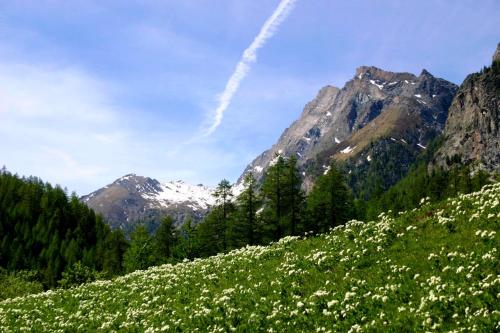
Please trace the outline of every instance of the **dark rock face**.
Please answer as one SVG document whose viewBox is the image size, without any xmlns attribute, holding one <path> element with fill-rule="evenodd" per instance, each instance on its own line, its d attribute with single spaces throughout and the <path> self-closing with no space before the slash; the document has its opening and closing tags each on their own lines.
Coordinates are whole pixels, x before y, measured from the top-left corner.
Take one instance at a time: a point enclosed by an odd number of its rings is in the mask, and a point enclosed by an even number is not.
<svg viewBox="0 0 500 333">
<path fill-rule="evenodd" d="M 383 146 L 394 144 L 405 146 L 412 157 L 424 148 L 432 138 L 442 132 L 447 116 L 447 112 L 457 88 L 453 83 L 433 77 L 426 69 L 418 76 L 408 73 L 396 73 L 385 71 L 375 67 L 362 66 L 358 68 L 354 77 L 341 89 L 331 86 L 327 86 L 321 89 L 315 99 L 306 105 L 299 119 L 283 132 L 277 143 L 254 160 L 245 170 L 239 182 L 247 172 L 252 172 L 259 181 L 271 162 L 277 154 L 285 156 L 296 156 L 303 175 L 306 189 L 310 188 L 314 180 L 333 159 L 349 163 L 353 166 L 363 163 L 373 163 L 377 158 L 378 142 L 384 141 Z"/>
<path fill-rule="evenodd" d="M 445 141 L 437 153 L 433 165 L 449 169 L 454 163 L 471 164 L 477 168 L 490 172 L 500 172 L 500 50 L 500 43 L 493 57 L 494 62 L 490 68 L 479 73 L 469 75 L 460 87 L 450 108 L 444 132 Z"/>
<path fill-rule="evenodd" d="M 182 224 L 188 215 L 196 222 L 202 219 L 214 203 L 211 189 L 200 185 L 190 185 L 181 181 L 165 183 L 161 183 L 155 179 L 129 174 L 106 186 L 80 199 L 97 212 L 102 214 L 112 228 L 119 228 L 127 232 L 132 231 L 138 222 L 146 223 L 153 232 L 163 216 L 168 215 L 173 217 L 176 225 Z"/>
<path fill-rule="evenodd" d="M 492 62 L 499 61 L 500 61 L 500 42 L 497 46 L 497 47 L 493 56 Z"/>
</svg>

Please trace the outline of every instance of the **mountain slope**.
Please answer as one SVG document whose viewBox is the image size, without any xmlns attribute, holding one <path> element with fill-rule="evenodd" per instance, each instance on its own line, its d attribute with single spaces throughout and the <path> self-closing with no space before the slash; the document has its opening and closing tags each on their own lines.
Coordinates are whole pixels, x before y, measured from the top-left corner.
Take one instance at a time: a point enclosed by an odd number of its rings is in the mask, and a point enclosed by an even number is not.
<svg viewBox="0 0 500 333">
<path fill-rule="evenodd" d="M 244 174 L 251 172 L 260 180 L 276 155 L 297 156 L 305 181 L 306 188 L 310 188 L 313 181 L 329 164 L 332 158 L 341 161 L 351 161 L 352 166 L 367 164 L 377 159 L 377 150 L 385 150 L 392 145 L 401 145 L 407 156 L 397 167 L 404 172 L 417 154 L 437 135 L 442 132 L 447 116 L 447 111 L 457 88 L 454 84 L 434 77 L 424 69 L 418 77 L 409 73 L 393 73 L 373 67 L 364 66 L 357 69 L 356 74 L 342 89 L 328 86 L 321 89 L 315 99 L 306 105 L 299 119 L 283 132 L 277 143 L 254 160 L 245 170 L 238 183 L 242 181 Z"/>
<path fill-rule="evenodd" d="M 0 302 L 0 326 L 9 331 L 158 331 L 204 331 L 335 332 L 466 331 L 493 332 L 499 330 L 500 308 L 498 301 L 500 286 L 498 249 L 500 245 L 500 184 L 487 186 L 478 192 L 453 198 L 439 204 L 424 203 L 423 207 L 405 213 L 395 218 L 382 213 L 378 221 L 364 223 L 353 221 L 326 234 L 306 239 L 287 237 L 267 247 L 252 246 L 213 257 L 174 265 L 167 265 L 136 272 L 110 281 L 100 281 L 68 290 L 57 290 Z"/>
<path fill-rule="evenodd" d="M 465 80 L 458 91 L 449 110 L 449 114 L 444 131 L 444 140 L 442 148 L 437 152 L 435 165 L 447 168 L 456 163 L 465 164 L 475 163 L 478 168 L 491 172 L 500 172 L 500 43 L 493 57 L 492 67 L 484 69 L 481 73 L 470 74 Z"/>
<path fill-rule="evenodd" d="M 86 203 L 89 207 L 102 214 L 108 221 L 111 227 L 124 229 L 126 231 L 132 230 L 136 222 L 140 221 L 152 223 L 153 230 L 159 222 L 162 216 L 171 215 L 177 225 L 181 224 L 188 215 L 195 220 L 200 220 L 214 203 L 213 190 L 202 185 L 190 185 L 181 181 L 161 183 L 155 179 L 129 174 L 102 188 L 81 198 L 82 202 Z"/>
</svg>

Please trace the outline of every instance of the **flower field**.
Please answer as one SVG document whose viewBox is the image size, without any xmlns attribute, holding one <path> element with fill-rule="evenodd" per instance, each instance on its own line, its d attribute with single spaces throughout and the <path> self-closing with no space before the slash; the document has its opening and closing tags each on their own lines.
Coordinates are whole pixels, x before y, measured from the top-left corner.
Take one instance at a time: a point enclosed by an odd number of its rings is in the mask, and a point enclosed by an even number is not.
<svg viewBox="0 0 500 333">
<path fill-rule="evenodd" d="M 257 332 L 375 332 L 434 331 L 459 332 L 466 331 L 489 332 L 500 331 L 500 230 L 500 184 L 486 186 L 479 192 L 453 198 L 438 204 L 431 204 L 424 199 L 420 208 L 393 216 L 389 213 L 380 215 L 377 221 L 368 222 L 352 221 L 323 235 L 306 237 L 287 237 L 266 247 L 252 246 L 221 255 L 174 265 L 166 265 L 136 272 L 110 281 L 100 281 L 67 290 L 58 290 L 7 300 L 0 303 L 0 332 L 40 332 L 118 331 L 137 332 Z"/>
</svg>

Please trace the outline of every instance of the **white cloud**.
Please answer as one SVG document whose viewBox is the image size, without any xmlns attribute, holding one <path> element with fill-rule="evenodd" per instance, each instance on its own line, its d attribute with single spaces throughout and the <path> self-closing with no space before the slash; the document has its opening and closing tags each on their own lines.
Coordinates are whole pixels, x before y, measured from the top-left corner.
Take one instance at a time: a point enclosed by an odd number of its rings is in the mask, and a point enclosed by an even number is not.
<svg viewBox="0 0 500 333">
<path fill-rule="evenodd" d="M 247 49 L 243 53 L 242 57 L 237 65 L 235 70 L 229 79 L 223 92 L 218 97 L 218 105 L 215 111 L 215 115 L 211 126 L 205 131 L 204 135 L 209 135 L 215 131 L 221 123 L 224 113 L 228 107 L 234 95 L 237 91 L 241 82 L 249 72 L 251 65 L 257 61 L 257 52 L 266 42 L 270 38 L 274 35 L 278 27 L 286 18 L 292 9 L 296 1 L 297 0 L 282 0 L 271 16 L 266 20 L 259 33 Z"/>
<path fill-rule="evenodd" d="M 225 176 L 237 177 L 236 173 L 228 175 L 221 164 L 237 173 L 243 168 L 239 154 L 219 147 L 217 140 L 207 139 L 203 143 L 181 144 L 187 129 L 178 124 L 178 131 L 155 131 L 144 122 L 138 129 L 136 125 L 143 116 L 142 110 L 121 109 L 114 101 L 118 99 L 114 93 L 117 89 L 113 84 L 99 79 L 78 68 L 47 65 L 32 65 L 3 61 L 0 65 L 0 139 L 0 168 L 3 164 L 11 171 L 25 176 L 34 175 L 54 184 L 59 184 L 81 195 L 89 193 L 128 173 L 135 173 L 164 180 L 181 179 L 189 182 L 213 185 Z"/>
<path fill-rule="evenodd" d="M 85 185 L 104 177 L 115 154 L 123 151 L 128 133 L 126 128 L 121 124 L 118 108 L 110 101 L 110 86 L 80 70 L 74 68 L 32 65 L 5 62 L 0 64 L 0 138 L 0 164 L 5 164 L 10 170 L 25 175 L 35 175 L 51 182 L 71 186 L 72 189 L 89 189 Z"/>
</svg>

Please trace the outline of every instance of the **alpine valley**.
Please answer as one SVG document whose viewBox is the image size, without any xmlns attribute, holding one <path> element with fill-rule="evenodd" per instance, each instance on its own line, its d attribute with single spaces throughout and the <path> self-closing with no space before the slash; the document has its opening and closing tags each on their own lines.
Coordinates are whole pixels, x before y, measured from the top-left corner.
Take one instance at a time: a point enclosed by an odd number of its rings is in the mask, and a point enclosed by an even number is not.
<svg viewBox="0 0 500 333">
<path fill-rule="evenodd" d="M 468 76 L 459 87 L 424 70 L 418 75 L 388 71 L 363 65 L 343 87 L 324 86 L 273 146 L 252 160 L 234 185 L 224 179 L 214 188 L 177 181 L 164 182 L 130 173 L 81 198 L 35 177 L 22 177 L 0 168 L 0 331 L 11 332 L 419 332 L 500 332 L 500 264 L 498 252 L 500 242 L 500 43 L 490 65 Z"/>
<path fill-rule="evenodd" d="M 302 187 L 306 192 L 310 191 L 318 176 L 326 173 L 332 160 L 336 161 L 347 177 L 348 183 L 356 196 L 365 200 L 388 189 L 406 175 L 419 156 L 438 138 L 445 138 L 429 168 L 444 167 L 449 168 L 453 161 L 476 165 L 480 169 L 492 172 L 498 171 L 500 163 L 498 93 L 498 75 L 493 72 L 471 74 L 460 87 L 444 79 L 436 78 L 424 68 L 418 76 L 410 73 L 396 73 L 369 66 L 361 66 L 343 88 L 324 86 L 313 100 L 306 104 L 299 118 L 285 130 L 274 145 L 254 159 L 245 169 L 233 187 L 235 196 L 242 192 L 244 176 L 251 172 L 260 185 L 269 167 L 281 156 L 287 158 L 295 156 L 302 180 Z M 162 216 L 172 216 L 178 227 L 189 217 L 195 222 L 199 222 L 215 203 L 213 189 L 200 185 L 190 185 L 181 181 L 162 183 L 154 179 L 131 174 L 125 176 L 102 188 L 82 197 L 81 201 L 105 217 L 111 227 L 131 231 L 138 222 L 147 224 L 152 232 L 157 226 Z M 498 60 L 499 54 L 498 48 L 493 58 Z"/>
</svg>

